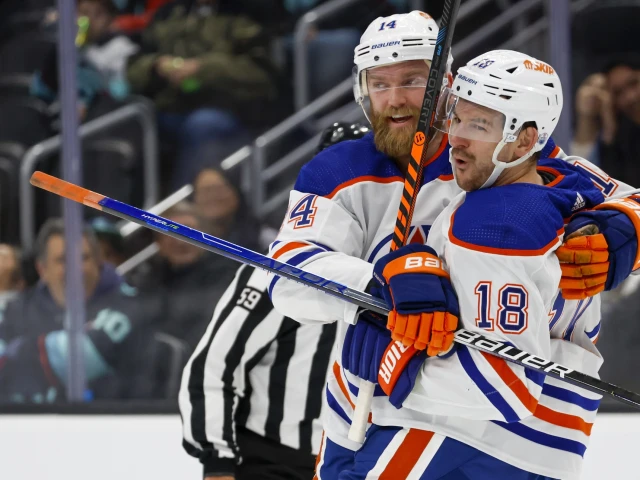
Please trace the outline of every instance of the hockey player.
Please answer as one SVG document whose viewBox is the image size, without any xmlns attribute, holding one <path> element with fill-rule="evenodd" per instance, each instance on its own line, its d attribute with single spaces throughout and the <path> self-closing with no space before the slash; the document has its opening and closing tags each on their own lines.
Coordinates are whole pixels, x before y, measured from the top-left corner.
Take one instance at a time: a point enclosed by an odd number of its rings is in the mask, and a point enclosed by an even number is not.
<svg viewBox="0 0 640 480">
<path fill-rule="evenodd" d="M 471 61 L 457 73 L 441 126 L 449 134 L 450 156 L 456 183 L 466 192 L 455 197 L 434 222 L 425 245 L 410 245 L 379 258 L 374 265 L 374 278 L 391 308 L 433 313 L 433 306 L 459 318 L 464 328 L 479 331 L 533 353 L 595 376 L 602 360 L 587 334 L 599 324 L 599 311 L 580 312 L 560 325 L 549 324 L 562 272 L 555 251 L 560 245 L 565 222 L 574 212 L 601 204 L 604 198 L 586 175 L 562 160 L 549 160 L 539 167 L 537 155 L 556 125 L 561 111 L 560 80 L 549 66 L 518 52 L 493 51 Z M 599 397 L 460 345 L 446 358 L 413 357 L 404 371 L 392 371 L 391 378 L 401 376 L 393 389 L 384 382 L 383 389 L 398 411 L 394 412 L 383 397 L 374 400 L 373 423 L 363 447 L 356 453 L 353 467 L 338 478 L 382 478 L 396 466 L 402 442 L 409 436 L 418 438 L 415 458 L 402 466 L 406 476 L 431 479 L 448 478 L 501 479 L 578 478 Z M 392 337 L 367 313 L 347 331 L 341 363 L 348 371 L 368 380 L 376 379 L 384 351 Z"/>
<path fill-rule="evenodd" d="M 270 256 L 363 291 L 372 279 L 373 263 L 388 252 L 406 167 L 438 30 L 434 21 L 420 11 L 378 19 L 369 26 L 355 52 L 356 70 L 354 91 L 357 100 L 363 107 L 373 126 L 374 133 L 359 140 L 346 142 L 326 150 L 302 169 L 290 198 L 290 205 L 278 239 L 271 247 Z M 570 241 L 562 248 L 566 261 L 587 262 L 585 266 L 567 266 L 567 287 L 577 296 L 591 295 L 604 286 L 610 287 L 626 277 L 634 266 L 637 248 L 635 229 L 626 215 L 614 216 L 615 222 L 597 221 L 603 234 L 577 239 L 577 246 Z M 336 361 L 327 389 L 327 399 L 330 409 L 325 421 L 326 434 L 318 471 L 320 478 L 336 478 L 339 471 L 349 467 L 354 455 L 343 455 L 344 450 L 356 451 L 361 446 L 346 438 L 357 390 L 357 379 L 344 371 Z M 461 190 L 454 181 L 446 136 L 438 133 L 431 142 L 422 185 L 414 213 L 411 242 L 423 244 L 436 217 Z M 348 325 L 355 322 L 357 307 L 272 276 L 269 290 L 275 307 L 284 314 L 301 322 L 332 322 L 338 320 L 338 340 L 343 339 Z M 539 153 L 541 166 L 551 157 L 559 157 L 581 168 L 607 196 L 629 189 L 583 159 L 565 156 L 545 132 Z M 554 299 L 551 326 L 556 327 L 590 309 L 599 310 L 599 300 L 566 301 L 559 295 Z M 623 226 L 619 242 L 607 230 L 615 223 Z M 595 338 L 599 325 L 587 333 Z M 561 95 L 558 83 L 549 88 Z M 570 338 L 574 329 L 570 327 L 565 334 Z"/>
</svg>

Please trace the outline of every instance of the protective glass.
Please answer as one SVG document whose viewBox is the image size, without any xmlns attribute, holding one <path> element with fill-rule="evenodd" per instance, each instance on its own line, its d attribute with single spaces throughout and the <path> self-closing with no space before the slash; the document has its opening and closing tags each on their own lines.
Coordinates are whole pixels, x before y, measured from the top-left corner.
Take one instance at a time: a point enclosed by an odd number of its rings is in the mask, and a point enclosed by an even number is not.
<svg viewBox="0 0 640 480">
<path fill-rule="evenodd" d="M 500 142 L 503 138 L 503 134 L 506 118 L 504 114 L 494 110 L 460 98 L 449 89 L 444 89 L 439 99 L 434 126 L 441 131 L 455 137 L 494 143 Z"/>
</svg>

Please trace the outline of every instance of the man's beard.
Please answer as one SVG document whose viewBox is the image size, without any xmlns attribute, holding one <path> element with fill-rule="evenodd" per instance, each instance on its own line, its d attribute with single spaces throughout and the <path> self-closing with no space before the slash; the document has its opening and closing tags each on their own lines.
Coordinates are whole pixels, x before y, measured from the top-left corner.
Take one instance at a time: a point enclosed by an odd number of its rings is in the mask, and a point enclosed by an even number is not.
<svg viewBox="0 0 640 480">
<path fill-rule="evenodd" d="M 417 121 L 420 111 L 418 108 L 407 107 L 399 108 L 400 109 L 392 108 L 388 109 L 381 113 L 373 111 L 371 121 L 374 133 L 374 141 L 377 149 L 388 156 L 396 159 L 410 155 L 414 136 L 417 126 Z M 392 115 L 407 116 L 412 116 L 413 120 L 406 125 L 400 128 L 392 127 L 388 120 Z"/>
</svg>

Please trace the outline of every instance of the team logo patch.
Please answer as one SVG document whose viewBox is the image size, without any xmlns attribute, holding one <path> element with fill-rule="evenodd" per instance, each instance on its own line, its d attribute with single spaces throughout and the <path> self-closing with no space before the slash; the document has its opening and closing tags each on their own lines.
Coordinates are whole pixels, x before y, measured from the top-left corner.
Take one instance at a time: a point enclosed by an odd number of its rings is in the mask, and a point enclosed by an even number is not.
<svg viewBox="0 0 640 480">
<path fill-rule="evenodd" d="M 586 203 L 584 199 L 581 194 L 577 191 L 577 197 L 573 207 L 572 210 L 574 212 L 581 209 L 585 207 Z"/>
<path fill-rule="evenodd" d="M 525 60 L 524 63 L 525 68 L 529 70 L 538 71 L 551 75 L 555 73 L 554 69 L 549 65 L 545 63 L 538 61 L 535 64 L 529 60 Z"/>
</svg>

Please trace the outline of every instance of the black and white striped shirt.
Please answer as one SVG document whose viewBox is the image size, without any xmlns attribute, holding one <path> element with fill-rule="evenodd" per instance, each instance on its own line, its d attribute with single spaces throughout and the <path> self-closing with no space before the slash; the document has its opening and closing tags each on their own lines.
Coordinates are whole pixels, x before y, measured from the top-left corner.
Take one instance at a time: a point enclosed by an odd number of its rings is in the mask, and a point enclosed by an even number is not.
<svg viewBox="0 0 640 480">
<path fill-rule="evenodd" d="M 217 305 L 211 322 L 184 370 L 179 397 L 179 403 L 183 424 L 183 445 L 188 453 L 199 458 L 205 467 L 205 472 L 233 472 L 236 464 L 240 460 L 235 433 L 237 427 L 243 427 L 257 434 L 302 452 L 315 454 L 319 451 L 322 429 L 323 391 L 329 371 L 336 335 L 336 324 L 303 325 L 281 315 L 274 309 L 267 292 L 268 284 L 266 272 L 243 265 Z"/>
</svg>

